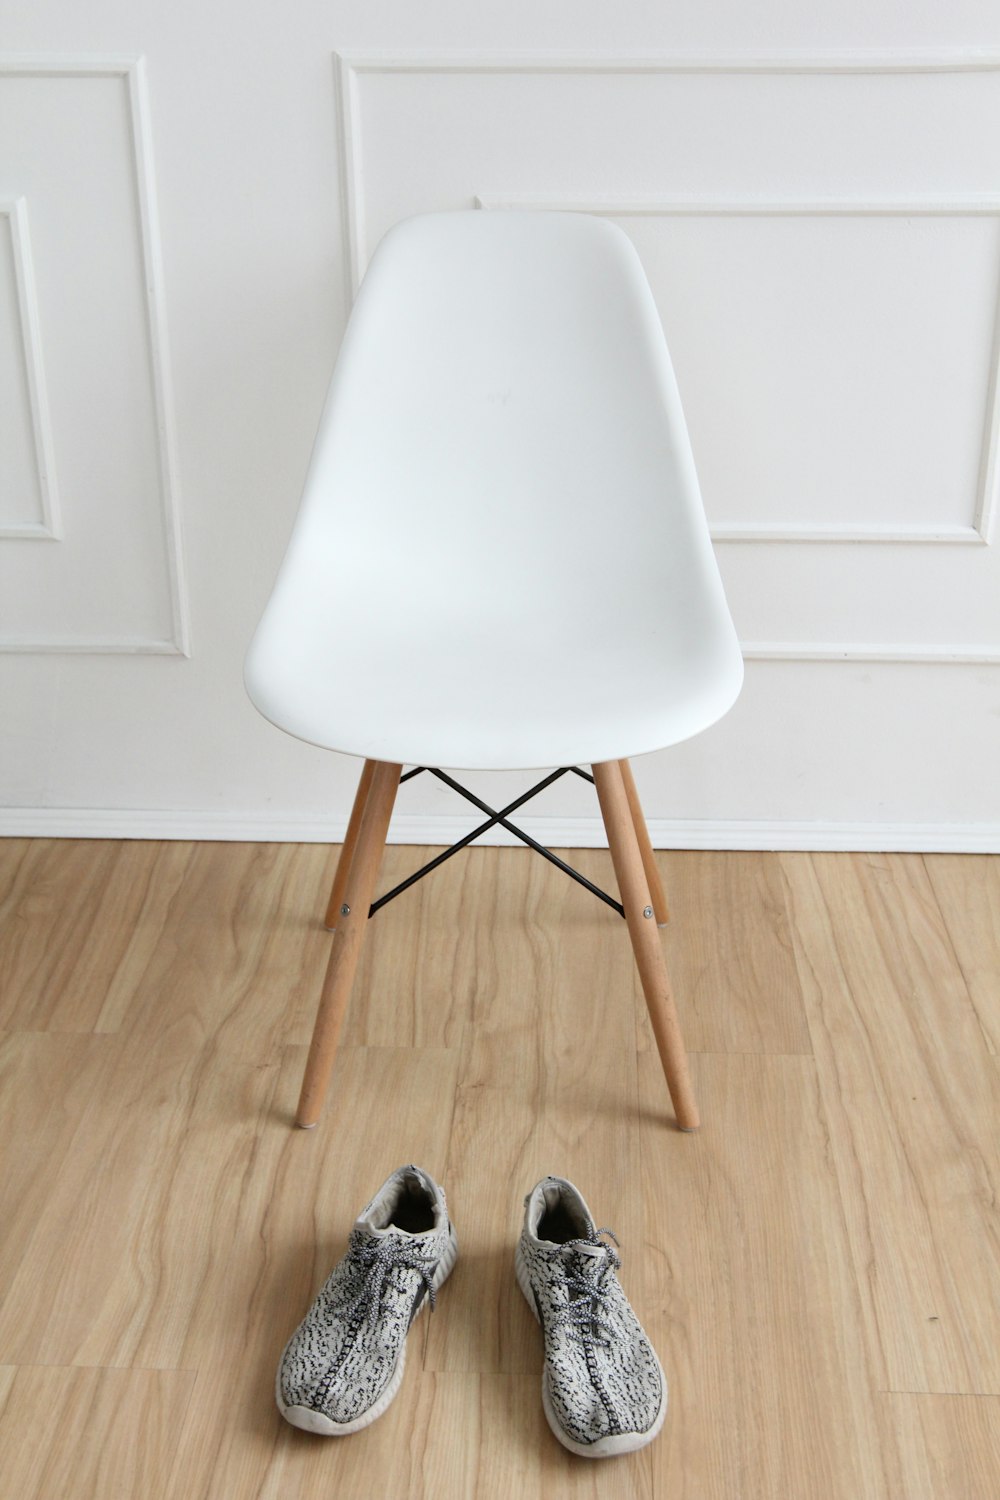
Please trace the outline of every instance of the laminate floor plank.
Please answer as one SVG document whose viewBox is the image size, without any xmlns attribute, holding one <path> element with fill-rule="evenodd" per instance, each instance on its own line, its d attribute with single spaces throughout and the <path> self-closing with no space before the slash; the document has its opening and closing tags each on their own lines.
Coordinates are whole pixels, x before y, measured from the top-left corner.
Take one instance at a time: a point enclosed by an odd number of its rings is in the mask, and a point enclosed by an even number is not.
<svg viewBox="0 0 1000 1500">
<path fill-rule="evenodd" d="M 141 893 L 161 855 L 158 844 L 123 844 L 119 841 L 0 840 L 0 1026 L 10 1029 L 85 1032 L 96 1028 L 108 981 L 142 899 Z"/>
<path fill-rule="evenodd" d="M 772 1500 L 791 1495 L 828 1500 L 897 1500 L 880 1455 L 860 1308 L 813 1058 L 698 1054 L 692 1061 L 706 1123 L 696 1138 L 668 1137 L 651 1120 L 640 1127 L 646 1216 L 644 1321 L 667 1373 L 672 1402 L 664 1433 L 652 1449 L 656 1497 L 672 1500 Z M 655 1054 L 645 1054 L 640 1065 L 646 1073 L 656 1070 Z"/>
<path fill-rule="evenodd" d="M 670 900 L 671 920 L 663 932 L 666 957 L 688 1047 L 692 1051 L 749 1053 L 808 1054 L 813 1050 L 803 1009 L 778 855 L 763 853 L 684 851 L 657 855 Z"/>
<path fill-rule="evenodd" d="M 991 1052 L 1000 1055 L 1000 858 L 988 855 L 941 855 L 924 855 L 923 861 L 940 908 L 964 979 Z"/>
<path fill-rule="evenodd" d="M 467 1492 L 478 1500 L 503 1500 L 516 1495 L 522 1500 L 649 1500 L 653 1493 L 650 1449 L 607 1461 L 582 1460 L 562 1447 L 549 1430 L 541 1404 L 540 1369 L 530 1375 L 488 1373 L 480 1378 L 482 1405 L 480 1424 L 481 1440 L 477 1489 Z"/>
<path fill-rule="evenodd" d="M 916 856 L 788 856 L 785 862 L 793 929 L 834 1160 L 839 1177 L 856 1274 L 880 1390 L 1000 1395 L 1000 1228 L 995 1210 L 1000 1178 L 996 1148 L 1000 1118 L 998 1078 L 921 860 Z"/>
<path fill-rule="evenodd" d="M 346 1044 L 382 1046 L 460 1046 L 463 1029 L 478 988 L 493 981 L 491 926 L 502 912 L 501 890 L 512 887 L 516 899 L 525 869 L 512 863 L 520 851 L 495 849 L 484 869 L 469 868 L 469 853 L 460 853 L 383 907 L 371 919 L 341 1037 Z M 383 895 L 443 851 L 438 848 L 387 847 L 376 888 Z"/>
<path fill-rule="evenodd" d="M 102 1093 L 119 1045 L 112 1037 L 40 1032 L 0 1032 L 0 1149 L 4 1166 L 0 1176 L 0 1308 L 5 1300 L 51 1192 L 55 1165 L 69 1159 L 83 1144 L 76 1141 L 91 1100 Z"/>
<path fill-rule="evenodd" d="M 881 1394 L 878 1404 L 885 1448 L 894 1452 L 901 1477 L 898 1493 L 908 1500 L 990 1500 L 1000 1494 L 1000 1399 L 991 1397 L 899 1394 Z"/>
<path fill-rule="evenodd" d="M 5 1398 L 0 1385 L 0 1494 L 18 1500 L 133 1500 L 140 1496 L 156 1500 L 165 1494 L 164 1481 L 171 1464 L 178 1431 L 191 1396 L 195 1378 L 193 1372 L 168 1370 L 74 1369 L 23 1366 L 8 1372 Z"/>
<path fill-rule="evenodd" d="M 10 1362 L 175 1368 L 184 1365 L 183 1350 L 188 1327 L 197 1324 L 203 1282 L 238 1233 L 257 1234 L 240 1216 L 244 1178 L 254 1194 L 260 1183 L 252 1174 L 260 1133 L 269 1115 L 277 1068 L 257 1068 L 200 1045 L 196 1032 L 181 1025 L 169 1038 L 171 1045 L 152 1050 L 124 1044 L 100 1091 L 89 1102 L 70 1154 L 54 1166 L 45 1203 L 0 1307 L 0 1356 Z"/>
<path fill-rule="evenodd" d="M 480 1383 L 477 1377 L 428 1374 L 418 1381 L 410 1371 L 392 1408 L 377 1423 L 348 1439 L 311 1440 L 274 1417 L 285 1431 L 275 1431 L 272 1459 L 259 1489 L 251 1491 L 262 1500 L 311 1500 L 315 1497 L 337 1496 L 339 1500 L 370 1500 L 374 1493 L 425 1500 L 442 1495 L 478 1495 L 480 1491 L 479 1456 Z"/>
<path fill-rule="evenodd" d="M 534 858 L 520 880 L 501 887 L 499 910 L 477 926 L 484 949 L 459 1067 L 456 1107 L 446 1179 L 460 1229 L 462 1251 L 446 1318 L 433 1320 L 428 1359 L 437 1369 L 540 1373 L 542 1339 L 514 1278 L 514 1251 L 522 1224 L 525 1195 L 547 1174 L 567 1176 L 581 1188 L 600 1224 L 611 1223 L 619 1234 L 641 1233 L 638 1158 L 634 1122 L 638 1108 L 634 1029 L 633 966 L 624 924 L 548 864 Z"/>
<path fill-rule="evenodd" d="M 155 1047 L 164 1032 L 182 1020 L 226 1052 L 255 1063 L 277 1063 L 284 1045 L 308 1044 L 331 940 L 323 926 L 318 896 L 331 863 L 328 850 L 318 845 L 198 844 L 179 882 L 152 893 L 127 956 L 105 998 L 101 1016 Z"/>
<path fill-rule="evenodd" d="M 179 1431 L 175 1461 L 159 1494 L 174 1500 L 215 1500 L 215 1496 L 271 1497 L 275 1500 L 336 1496 L 343 1500 L 368 1500 L 371 1495 L 430 1497 L 437 1495 L 474 1496 L 479 1442 L 479 1377 L 425 1373 L 418 1367 L 422 1329 L 416 1325 L 408 1343 L 408 1366 L 399 1393 L 383 1417 L 349 1438 L 321 1438 L 296 1430 L 282 1419 L 273 1400 L 274 1372 L 280 1347 L 266 1371 L 254 1359 L 229 1371 L 209 1367 L 199 1373 L 186 1420 Z"/>
</svg>

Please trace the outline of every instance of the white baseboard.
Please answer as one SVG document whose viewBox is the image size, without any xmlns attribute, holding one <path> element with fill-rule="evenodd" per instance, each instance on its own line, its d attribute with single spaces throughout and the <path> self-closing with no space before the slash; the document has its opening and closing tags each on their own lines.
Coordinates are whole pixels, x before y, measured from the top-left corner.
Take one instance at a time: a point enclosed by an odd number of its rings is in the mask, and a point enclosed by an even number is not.
<svg viewBox="0 0 1000 1500">
<path fill-rule="evenodd" d="M 932 824 L 653 819 L 648 823 L 652 842 L 659 849 L 1000 853 L 1000 825 L 990 823 Z M 146 809 L 32 808 L 0 808 L 0 837 L 89 838 L 262 842 L 340 843 L 344 835 L 346 818 L 304 818 L 298 815 Z M 598 848 L 607 846 L 600 818 L 525 817 L 517 821 L 524 830 L 549 848 Z M 394 844 L 447 845 L 464 836 L 476 823 L 472 818 L 399 814 L 393 820 L 388 841 Z M 485 844 L 510 846 L 518 842 L 504 831 L 495 828 L 480 841 Z"/>
</svg>

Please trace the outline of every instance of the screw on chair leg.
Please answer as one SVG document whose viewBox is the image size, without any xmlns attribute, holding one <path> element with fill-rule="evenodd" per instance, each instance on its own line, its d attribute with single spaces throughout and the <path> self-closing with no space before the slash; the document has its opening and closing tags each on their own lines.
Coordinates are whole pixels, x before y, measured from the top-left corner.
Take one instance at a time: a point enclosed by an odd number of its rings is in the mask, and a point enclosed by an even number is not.
<svg viewBox="0 0 1000 1500">
<path fill-rule="evenodd" d="M 368 915 L 402 768 L 399 764 L 375 763 L 369 792 L 360 825 L 354 857 L 351 862 L 337 916 L 337 924 L 304 1075 L 296 1119 L 301 1128 L 311 1128 L 318 1120 L 333 1065 L 341 1026 L 354 979 L 368 923 Z"/>
<path fill-rule="evenodd" d="M 344 892 L 358 840 L 361 824 L 375 769 L 376 761 L 366 760 L 361 774 L 336 871 L 324 920 L 325 927 L 329 930 L 335 929 L 343 900 Z"/>
<path fill-rule="evenodd" d="M 619 763 L 650 894 L 651 902 L 657 925 L 661 927 L 669 923 L 669 910 L 664 889 L 630 763 L 626 758 Z"/>
<path fill-rule="evenodd" d="M 700 1124 L 689 1072 L 687 1058 L 657 926 L 643 914 L 652 904 L 620 763 L 606 762 L 592 767 L 634 953 L 657 1046 L 678 1123 L 681 1130 L 694 1131 Z"/>
</svg>

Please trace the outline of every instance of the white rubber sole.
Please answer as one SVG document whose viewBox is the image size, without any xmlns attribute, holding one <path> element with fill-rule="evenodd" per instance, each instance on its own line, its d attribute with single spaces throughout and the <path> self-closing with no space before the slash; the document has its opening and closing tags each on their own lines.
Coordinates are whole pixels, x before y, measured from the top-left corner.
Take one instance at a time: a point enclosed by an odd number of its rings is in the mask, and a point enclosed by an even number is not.
<svg viewBox="0 0 1000 1500">
<path fill-rule="evenodd" d="M 661 1404 L 651 1427 L 643 1432 L 611 1435 L 590 1444 L 580 1444 L 566 1432 L 559 1421 L 549 1390 L 547 1365 L 543 1370 L 542 1387 L 542 1403 L 547 1422 L 554 1436 L 569 1451 L 584 1458 L 599 1458 L 623 1455 L 640 1449 L 654 1440 L 663 1427 L 668 1403 L 667 1382 L 657 1356 L 653 1350 L 661 1380 Z M 537 1322 L 541 1323 L 527 1268 L 519 1241 L 515 1255 L 515 1272 L 519 1286 Z"/>
<path fill-rule="evenodd" d="M 358 1417 L 347 1423 L 337 1423 L 322 1413 L 299 1405 L 287 1405 L 283 1402 L 281 1388 L 281 1371 L 287 1346 L 279 1362 L 275 1388 L 276 1403 L 281 1414 L 290 1424 L 310 1433 L 326 1436 L 344 1436 L 361 1431 L 383 1415 L 398 1393 L 404 1376 L 406 1357 L 405 1339 L 394 1365 L 390 1380 L 376 1402 Z M 453 1226 L 451 1226 L 448 1245 L 438 1264 L 432 1279 L 435 1293 L 449 1276 L 457 1258 L 458 1246 Z M 429 1299 L 424 1297 L 413 1320 L 419 1317 Z"/>
</svg>

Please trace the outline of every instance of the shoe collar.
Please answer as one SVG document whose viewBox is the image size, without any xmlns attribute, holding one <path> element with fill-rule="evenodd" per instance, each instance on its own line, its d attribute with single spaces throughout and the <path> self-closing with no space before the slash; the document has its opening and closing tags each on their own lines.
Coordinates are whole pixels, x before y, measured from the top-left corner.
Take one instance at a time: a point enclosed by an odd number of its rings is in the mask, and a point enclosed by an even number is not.
<svg viewBox="0 0 1000 1500">
<path fill-rule="evenodd" d="M 528 1233 L 541 1244 L 561 1248 L 561 1243 L 539 1238 L 538 1227 L 545 1214 L 559 1206 L 563 1208 L 571 1220 L 578 1228 L 581 1237 L 585 1239 L 594 1233 L 596 1225 L 588 1206 L 579 1190 L 567 1179 L 551 1175 L 540 1181 L 525 1199 L 526 1211 L 525 1220 Z"/>
<path fill-rule="evenodd" d="M 426 1238 L 436 1233 L 448 1223 L 443 1192 L 431 1176 L 418 1167 L 411 1164 L 400 1168 L 391 1174 L 355 1222 L 354 1229 L 374 1238 L 396 1237 L 409 1241 Z M 408 1231 L 389 1221 L 398 1204 L 408 1192 L 427 1195 L 432 1208 L 434 1222 L 427 1230 Z"/>
</svg>

